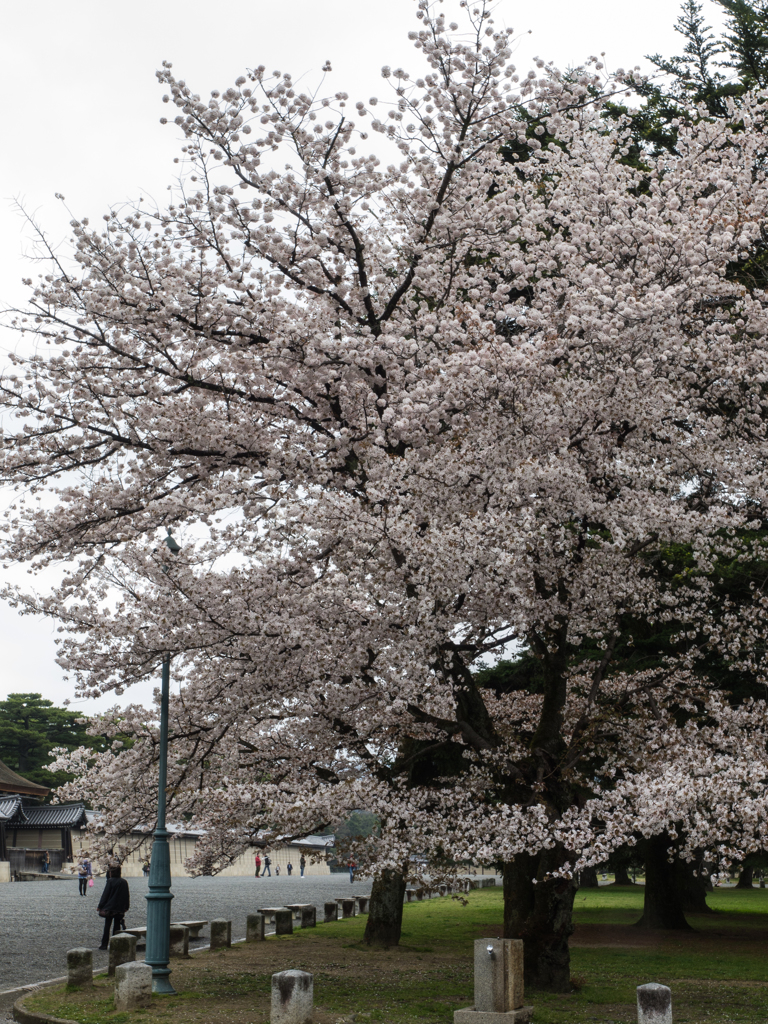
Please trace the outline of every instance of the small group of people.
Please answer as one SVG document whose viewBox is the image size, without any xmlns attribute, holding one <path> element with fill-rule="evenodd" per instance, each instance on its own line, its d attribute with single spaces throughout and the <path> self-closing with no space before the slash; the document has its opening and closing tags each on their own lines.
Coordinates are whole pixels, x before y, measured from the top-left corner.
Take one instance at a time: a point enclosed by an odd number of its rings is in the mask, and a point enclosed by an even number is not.
<svg viewBox="0 0 768 1024">
<path fill-rule="evenodd" d="M 267 875 L 271 876 L 271 858 L 266 852 L 262 862 L 262 859 L 258 853 L 254 857 L 255 865 L 255 875 L 257 878 Z"/>
<path fill-rule="evenodd" d="M 255 868 L 255 877 L 264 877 L 266 874 L 272 877 L 271 866 L 271 859 L 268 853 L 265 852 L 263 861 L 259 853 L 256 853 L 254 858 Z M 306 865 L 306 857 L 302 853 L 299 863 L 301 877 L 304 877 Z M 287 873 L 290 877 L 294 868 L 290 860 L 286 866 Z M 275 865 L 275 875 L 280 876 L 280 865 Z"/>
</svg>

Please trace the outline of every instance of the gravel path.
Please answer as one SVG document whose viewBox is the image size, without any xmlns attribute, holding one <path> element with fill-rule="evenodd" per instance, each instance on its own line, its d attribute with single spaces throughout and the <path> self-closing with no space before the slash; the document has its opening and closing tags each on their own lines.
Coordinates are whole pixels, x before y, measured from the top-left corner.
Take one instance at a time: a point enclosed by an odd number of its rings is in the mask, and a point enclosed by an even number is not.
<svg viewBox="0 0 768 1024">
<path fill-rule="evenodd" d="M 95 910 L 105 881 L 98 878 L 86 897 L 79 897 L 77 879 L 72 880 L 0 884 L 0 991 L 57 977 L 66 973 L 66 951 L 81 946 L 94 949 L 94 968 L 107 967 L 107 953 L 98 951 L 103 925 Z M 173 879 L 172 921 L 220 918 L 232 919 L 232 940 L 244 937 L 246 916 L 263 906 L 279 906 L 288 903 L 316 903 L 321 921 L 323 903 L 339 896 L 370 894 L 371 881 L 356 881 L 351 886 L 347 874 L 298 877 L 210 877 Z M 131 908 L 125 919 L 129 928 L 146 925 L 147 880 L 130 878 Z M 0 998 L 0 1021 L 7 1009 Z M 207 943 L 204 938 L 191 946 Z"/>
</svg>

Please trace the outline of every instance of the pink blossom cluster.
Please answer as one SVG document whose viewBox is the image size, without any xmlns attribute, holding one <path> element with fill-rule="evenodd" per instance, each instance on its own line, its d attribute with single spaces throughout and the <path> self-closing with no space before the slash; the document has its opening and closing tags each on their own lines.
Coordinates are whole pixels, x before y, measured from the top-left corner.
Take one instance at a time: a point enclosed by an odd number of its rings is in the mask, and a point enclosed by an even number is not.
<svg viewBox="0 0 768 1024">
<path fill-rule="evenodd" d="M 61 620 L 60 661 L 84 694 L 103 694 L 155 674 L 166 651 L 182 689 L 171 701 L 170 815 L 204 831 L 195 859 L 197 871 L 223 867 L 253 838 L 306 834 L 361 806 L 378 814 L 383 827 L 356 852 L 372 870 L 427 855 L 434 865 L 509 860 L 521 852 L 562 847 L 561 873 L 600 861 L 618 845 L 667 830 L 720 866 L 766 844 L 766 704 L 756 700 L 734 707 L 700 669 L 708 650 L 759 682 L 765 678 L 766 600 L 758 587 L 739 606 L 717 601 L 713 581 L 721 561 L 760 558 L 768 483 L 766 294 L 735 273 L 762 251 L 768 205 L 765 97 L 749 94 L 720 119 L 691 110 L 675 153 L 635 168 L 627 159 L 630 123 L 603 118 L 605 97 L 627 90 L 625 80 L 543 66 L 522 76 L 511 63 L 511 40 L 479 6 L 464 37 L 421 0 L 414 39 L 423 74 L 384 70 L 392 99 L 351 104 L 345 92 L 321 99 L 261 67 L 204 100 L 166 65 L 159 74 L 184 139 L 184 179 L 167 209 L 114 209 L 98 227 L 74 220 L 71 264 L 56 255 L 13 322 L 39 342 L 0 382 L 9 420 L 1 478 L 19 491 L 4 533 L 4 558 L 64 567 L 62 582 L 48 595 L 8 594 L 20 606 Z M 60 752 L 55 766 L 76 776 L 61 795 L 88 797 L 100 809 L 106 844 L 154 821 L 157 710 L 131 706 L 94 722 L 116 742 L 105 754 Z M 474 670 L 518 644 L 532 653 L 541 669 L 541 686 L 506 692 L 479 686 Z M 674 652 L 637 669 L 616 658 L 637 620 L 676 630 Z M 691 550 L 691 570 L 665 574 L 665 552 L 676 544 Z M 370 130 L 391 147 L 390 165 L 364 148 Z M 176 556 L 162 542 L 170 526 L 183 546 Z"/>
</svg>

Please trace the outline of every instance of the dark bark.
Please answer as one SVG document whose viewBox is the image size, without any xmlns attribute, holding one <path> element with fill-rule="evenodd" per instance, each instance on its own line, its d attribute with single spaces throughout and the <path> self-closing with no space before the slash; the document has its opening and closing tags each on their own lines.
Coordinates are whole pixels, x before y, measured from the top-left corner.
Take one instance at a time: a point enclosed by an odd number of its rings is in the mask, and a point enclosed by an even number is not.
<svg viewBox="0 0 768 1024">
<path fill-rule="evenodd" d="M 615 884 L 625 886 L 634 884 L 629 876 L 626 866 L 621 866 L 615 867 Z"/>
<path fill-rule="evenodd" d="M 579 888 L 598 888 L 598 881 L 597 868 L 593 866 L 583 868 L 579 874 Z"/>
<path fill-rule="evenodd" d="M 526 987 L 557 992 L 571 992 L 568 938 L 573 931 L 572 910 L 576 888 L 572 881 L 564 878 L 546 878 L 547 874 L 561 866 L 566 859 L 561 849 L 546 850 L 537 855 L 523 854 L 504 866 L 504 937 L 524 940 L 524 982 Z"/>
<path fill-rule="evenodd" d="M 677 930 L 691 930 L 685 917 L 677 863 L 668 863 L 668 851 L 672 843 L 666 831 L 660 835 L 652 837 L 646 841 L 646 878 L 643 915 L 637 923 L 638 927 L 650 929 Z"/>
<path fill-rule="evenodd" d="M 387 869 L 382 872 L 381 877 L 374 880 L 371 891 L 368 917 L 363 940 L 369 945 L 398 946 L 401 933 L 403 908 L 403 901 L 405 893 L 405 880 L 402 873 Z"/>
<path fill-rule="evenodd" d="M 742 868 L 736 887 L 737 888 L 742 889 L 746 888 L 749 889 L 753 889 L 753 867 L 746 866 Z"/>
<path fill-rule="evenodd" d="M 701 913 L 712 914 L 715 912 L 706 904 L 706 897 L 708 877 L 702 876 L 700 863 L 693 862 L 689 863 L 679 859 L 675 865 L 677 874 L 682 906 L 685 913 Z"/>
</svg>

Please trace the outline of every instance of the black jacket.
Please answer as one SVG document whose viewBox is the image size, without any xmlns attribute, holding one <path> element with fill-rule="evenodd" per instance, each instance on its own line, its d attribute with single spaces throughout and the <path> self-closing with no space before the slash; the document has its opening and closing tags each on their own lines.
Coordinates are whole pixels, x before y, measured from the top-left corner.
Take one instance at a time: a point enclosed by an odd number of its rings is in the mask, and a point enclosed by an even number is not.
<svg viewBox="0 0 768 1024">
<path fill-rule="evenodd" d="M 127 880 L 122 878 L 109 878 L 102 893 L 98 906 L 99 909 L 104 909 L 108 916 L 124 915 L 130 908 L 130 895 Z"/>
</svg>

